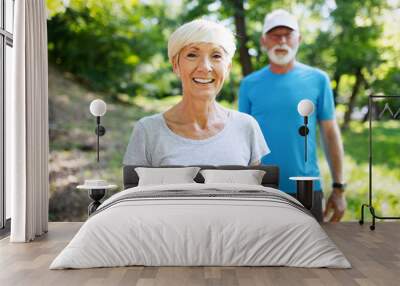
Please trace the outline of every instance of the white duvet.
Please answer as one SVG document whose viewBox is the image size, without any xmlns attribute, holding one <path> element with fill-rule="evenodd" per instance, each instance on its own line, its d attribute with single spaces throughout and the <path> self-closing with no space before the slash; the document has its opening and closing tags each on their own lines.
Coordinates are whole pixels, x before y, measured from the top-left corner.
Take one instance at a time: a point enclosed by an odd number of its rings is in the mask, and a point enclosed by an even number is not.
<svg viewBox="0 0 400 286">
<path fill-rule="evenodd" d="M 298 203 L 295 199 L 278 190 L 261 186 L 230 184 L 180 184 L 174 185 L 137 187 L 123 191 L 109 198 L 98 208 L 103 210 L 89 218 L 72 240 L 50 265 L 50 269 L 108 267 L 134 265 L 157 266 L 278 266 L 350 268 L 350 264 L 313 217 L 291 205 L 272 200 L 265 200 L 261 198 L 205 197 L 146 198 L 134 200 L 123 200 L 117 203 L 113 202 L 132 193 L 151 191 L 186 190 L 205 192 L 211 188 L 221 191 L 262 190 Z"/>
</svg>

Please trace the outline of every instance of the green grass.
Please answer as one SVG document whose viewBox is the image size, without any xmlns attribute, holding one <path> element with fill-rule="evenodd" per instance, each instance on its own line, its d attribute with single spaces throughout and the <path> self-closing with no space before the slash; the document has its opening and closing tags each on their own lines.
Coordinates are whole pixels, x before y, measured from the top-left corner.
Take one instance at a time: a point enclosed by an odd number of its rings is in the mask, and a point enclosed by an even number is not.
<svg viewBox="0 0 400 286">
<path fill-rule="evenodd" d="M 373 160 L 372 177 L 373 205 L 378 215 L 385 216 L 400 216 L 400 121 L 392 121 L 383 122 L 374 122 L 373 127 L 373 149 L 372 156 Z M 360 212 L 361 204 L 368 203 L 369 177 L 369 134 L 368 123 L 352 122 L 348 131 L 343 134 L 344 148 L 345 152 L 344 169 L 345 177 L 348 183 L 348 187 L 346 191 L 346 195 L 348 203 L 348 208 L 343 220 L 358 220 L 360 217 Z M 328 167 L 322 155 L 320 153 L 320 162 L 322 175 L 324 179 L 324 189 L 329 191 L 331 182 Z M 370 217 L 368 210 L 366 216 Z"/>
</svg>

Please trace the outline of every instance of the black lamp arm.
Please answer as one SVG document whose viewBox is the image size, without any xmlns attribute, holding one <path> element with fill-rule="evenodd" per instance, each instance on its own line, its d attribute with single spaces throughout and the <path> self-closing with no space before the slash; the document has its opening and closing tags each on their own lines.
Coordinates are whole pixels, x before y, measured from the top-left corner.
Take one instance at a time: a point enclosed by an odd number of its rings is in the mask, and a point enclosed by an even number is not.
<svg viewBox="0 0 400 286">
<path fill-rule="evenodd" d="M 95 131 L 96 135 L 101 136 L 103 136 L 106 132 L 106 130 L 104 126 L 100 125 L 100 116 L 98 116 L 97 115 L 96 120 L 97 125 Z"/>
<path fill-rule="evenodd" d="M 96 136 L 97 134 L 97 162 L 99 162 L 99 137 L 104 135 L 106 132 L 106 130 L 104 126 L 100 125 L 100 116 L 96 116 L 96 121 L 97 125 L 95 131 Z"/>
<path fill-rule="evenodd" d="M 305 136 L 308 135 L 309 131 L 308 126 L 307 128 L 308 122 L 308 116 L 304 116 L 304 125 L 302 125 L 299 129 L 299 133 L 301 136 Z"/>
<path fill-rule="evenodd" d="M 309 132 L 309 130 L 307 126 L 308 124 L 308 116 L 304 116 L 304 125 L 302 125 L 299 129 L 299 134 L 304 137 L 305 141 L 305 151 L 304 149 L 305 155 L 305 161 L 307 161 L 307 136 Z"/>
</svg>

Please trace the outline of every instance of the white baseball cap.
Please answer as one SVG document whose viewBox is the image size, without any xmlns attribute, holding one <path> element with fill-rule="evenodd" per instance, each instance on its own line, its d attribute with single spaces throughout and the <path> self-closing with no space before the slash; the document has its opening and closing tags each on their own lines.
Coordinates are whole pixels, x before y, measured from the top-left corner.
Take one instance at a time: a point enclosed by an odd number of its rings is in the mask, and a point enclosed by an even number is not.
<svg viewBox="0 0 400 286">
<path fill-rule="evenodd" d="M 294 16 L 287 11 L 282 9 L 278 9 L 273 11 L 265 16 L 263 30 L 262 29 L 263 34 L 267 33 L 268 32 L 272 29 L 276 27 L 282 26 L 287 27 L 295 31 L 299 30 L 298 22 L 295 16 Z"/>
</svg>

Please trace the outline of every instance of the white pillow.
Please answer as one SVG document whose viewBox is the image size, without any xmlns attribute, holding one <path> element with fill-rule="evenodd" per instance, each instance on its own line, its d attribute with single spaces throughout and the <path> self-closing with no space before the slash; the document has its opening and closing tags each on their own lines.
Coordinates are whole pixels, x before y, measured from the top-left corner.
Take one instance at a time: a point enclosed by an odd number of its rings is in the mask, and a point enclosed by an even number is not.
<svg viewBox="0 0 400 286">
<path fill-rule="evenodd" d="M 204 178 L 206 183 L 229 183 L 244 184 L 257 185 L 261 185 L 264 176 L 266 172 L 262 170 L 221 170 L 208 169 L 200 171 L 200 172 Z"/>
<path fill-rule="evenodd" d="M 138 186 L 153 185 L 178 184 L 191 183 L 195 183 L 194 179 L 200 169 L 199 167 L 187 167 L 165 168 L 154 168 L 138 167 L 134 169 L 138 175 L 139 179 Z"/>
</svg>

